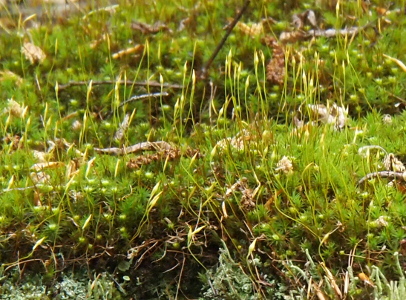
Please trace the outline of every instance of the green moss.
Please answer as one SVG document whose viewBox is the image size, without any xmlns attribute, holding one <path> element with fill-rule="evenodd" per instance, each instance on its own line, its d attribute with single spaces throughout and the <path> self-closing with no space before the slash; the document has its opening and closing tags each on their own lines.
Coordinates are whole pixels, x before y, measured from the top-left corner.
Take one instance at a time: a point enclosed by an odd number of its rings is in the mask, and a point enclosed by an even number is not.
<svg viewBox="0 0 406 300">
<path fill-rule="evenodd" d="M 91 271 L 120 270 L 119 284 L 137 298 L 225 297 L 250 298 L 305 297 L 310 277 L 332 298 L 334 291 L 320 263 L 330 270 L 341 288 L 344 284 L 342 274 L 352 269 L 350 295 L 368 297 L 377 292 L 359 283 L 356 275 L 373 266 L 380 269 L 370 276 L 376 281 L 384 274 L 393 280 L 397 264 L 392 255 L 398 251 L 402 253 L 406 209 L 403 182 L 390 187 L 386 178 L 373 178 L 361 186 L 356 182 L 368 173 L 384 170 L 382 159 L 386 153 L 393 153 L 401 160 L 405 159 L 403 96 L 406 72 L 382 54 L 405 61 L 402 45 L 405 18 L 395 11 L 403 8 L 403 1 L 395 1 L 387 22 L 378 16 L 372 3 L 371 14 L 363 12 L 359 2 L 340 2 L 338 11 L 324 2 L 280 1 L 251 3 L 241 22 L 253 24 L 268 16 L 276 19 L 261 36 L 251 36 L 236 27 L 208 71 L 208 80 L 199 79 L 199 73 L 224 33 L 224 27 L 240 8 L 240 1 L 157 3 L 119 1 L 115 11 L 73 16 L 49 26 L 12 31 L 0 36 L 0 53 L 5 74 L 0 73 L 0 94 L 4 100 L 1 105 L 0 128 L 3 138 L 1 146 L 0 237 L 2 263 L 6 269 L 14 264 L 42 272 L 32 261 L 53 262 L 44 273 L 56 278 L 66 265 L 88 266 Z M 266 66 L 276 52 L 260 43 L 264 35 L 277 36 L 283 31 L 291 31 L 290 17 L 307 9 L 316 9 L 320 29 L 370 25 L 355 36 L 321 37 L 284 45 L 286 76 L 283 86 L 273 85 L 266 81 Z M 340 130 L 316 117 L 309 105 L 326 104 L 348 107 L 350 119 Z M 147 141 L 166 141 L 173 149 L 151 149 L 123 155 L 100 154 L 98 148 L 128 146 Z M 46 53 L 45 62 L 32 64 L 19 49 L 28 40 Z M 139 29 L 132 22 L 163 22 L 162 30 L 154 33 Z M 167 91 L 168 96 L 146 98 L 119 106 L 132 96 Z M 142 51 L 115 58 L 114 54 L 140 44 L 144 46 Z M 133 116 L 127 130 L 120 124 L 127 113 Z M 8 99 L 14 99 L 22 111 L 11 111 Z M 58 165 L 39 167 L 41 157 Z M 99 288 L 117 292 L 106 280 Z M 85 81 L 83 85 L 65 86 L 70 81 Z M 301 119 L 306 125 L 297 128 L 293 118 Z M 145 81 L 157 81 L 161 86 L 138 84 Z M 116 140 L 115 135 L 121 127 L 124 136 Z M 281 167 L 282 158 L 291 162 L 290 166 Z M 378 293 L 389 293 L 389 287 L 383 287 Z M 203 282 L 195 283 L 198 272 Z M 165 85 L 183 85 L 182 89 Z M 39 183 L 35 176 L 45 178 Z"/>
</svg>

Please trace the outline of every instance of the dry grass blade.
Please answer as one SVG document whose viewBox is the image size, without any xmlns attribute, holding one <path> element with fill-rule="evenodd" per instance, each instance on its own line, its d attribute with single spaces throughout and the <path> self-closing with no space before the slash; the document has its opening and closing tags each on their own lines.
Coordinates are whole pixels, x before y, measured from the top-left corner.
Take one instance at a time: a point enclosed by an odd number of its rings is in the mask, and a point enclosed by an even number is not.
<svg viewBox="0 0 406 300">
<path fill-rule="evenodd" d="M 321 263 L 321 266 L 325 272 L 328 279 L 335 293 L 339 299 L 343 299 L 343 296 L 341 291 L 339 287 L 336 282 L 336 281 L 334 277 L 330 271 L 325 265 L 324 263 Z"/>
<path fill-rule="evenodd" d="M 320 288 L 316 283 L 313 283 L 312 286 L 314 289 L 316 293 L 317 298 L 320 300 L 326 300 L 326 298 L 324 294 Z"/>
<path fill-rule="evenodd" d="M 385 54 L 383 54 L 383 56 L 394 62 L 405 72 L 406 72 L 406 66 L 403 62 L 398 59 L 392 57 Z"/>
</svg>

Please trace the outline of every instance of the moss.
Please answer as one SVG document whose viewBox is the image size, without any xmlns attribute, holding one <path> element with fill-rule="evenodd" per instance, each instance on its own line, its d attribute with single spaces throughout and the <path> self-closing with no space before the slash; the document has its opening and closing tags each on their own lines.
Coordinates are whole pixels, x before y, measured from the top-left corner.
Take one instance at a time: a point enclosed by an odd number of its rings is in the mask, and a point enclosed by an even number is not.
<svg viewBox="0 0 406 300">
<path fill-rule="evenodd" d="M 92 277 L 93 288 L 107 289 L 116 296 L 121 288 L 140 298 L 241 297 L 305 297 L 307 290 L 316 291 L 309 277 L 331 298 L 336 292 L 331 279 L 322 281 L 329 269 L 340 287 L 344 285 L 343 273 L 352 271 L 350 294 L 356 297 L 390 293 L 389 285 L 377 291 L 359 282 L 356 274 L 368 271 L 374 281 L 386 276 L 389 280 L 403 279 L 394 273 L 400 263 L 391 259 L 398 252 L 404 255 L 403 242 L 405 221 L 404 182 L 396 182 L 392 187 L 385 178 L 374 178 L 359 186 L 359 179 L 369 173 L 384 170 L 383 157 L 389 153 L 404 161 L 404 69 L 386 56 L 404 61 L 402 1 L 396 1 L 385 17 L 379 15 L 380 6 L 362 7 L 360 2 L 341 2 L 337 10 L 323 1 L 256 2 L 251 4 L 241 20 L 247 26 L 269 17 L 273 17 L 261 35 L 254 36 L 239 27 L 235 28 L 208 71 L 208 80 L 200 78 L 201 70 L 224 33 L 224 27 L 240 8 L 240 1 L 157 3 L 119 1 L 114 10 L 94 11 L 86 15 L 78 15 L 29 29 L 23 25 L 0 36 L 0 52 L 4 71 L 0 75 L 0 94 L 4 100 L 1 105 L 0 128 L 2 134 L 0 176 L 0 242 L 6 279 L 14 265 L 53 278 L 73 265 L 87 266 L 90 271 L 120 273 L 114 285 L 105 276 L 102 283 Z M 283 31 L 294 31 L 289 18 L 307 9 L 315 9 L 320 29 L 370 25 L 355 36 L 319 37 L 278 45 L 287 72 L 280 86 L 267 82 L 267 64 L 276 52 L 260 42 L 266 36 L 278 36 Z M 47 55 L 43 63 L 31 63 L 19 49 L 28 40 Z M 348 108 L 348 117 L 342 125 L 335 119 L 327 125 L 320 104 L 328 108 Z M 119 149 L 147 141 L 155 146 L 122 155 L 102 154 L 100 148 L 115 147 Z M 160 94 L 119 105 L 134 95 Z M 40 287 L 38 297 L 50 297 L 49 288 Z M 59 284 L 62 300 L 71 288 Z M 96 292 L 84 284 L 79 294 Z M 168 149 L 156 147 L 158 141 L 166 141 Z M 127 114 L 131 117 L 127 125 L 122 121 Z M 11 290 L 11 285 L 2 285 L 3 291 Z M 134 48 L 123 56 L 117 52 Z M 311 29 L 307 23 L 301 30 Z"/>
</svg>

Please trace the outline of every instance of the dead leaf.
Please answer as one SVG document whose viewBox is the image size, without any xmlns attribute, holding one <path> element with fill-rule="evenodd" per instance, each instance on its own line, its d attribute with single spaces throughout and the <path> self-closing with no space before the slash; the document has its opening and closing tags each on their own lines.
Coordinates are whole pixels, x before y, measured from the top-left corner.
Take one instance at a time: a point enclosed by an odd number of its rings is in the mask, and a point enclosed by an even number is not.
<svg viewBox="0 0 406 300">
<path fill-rule="evenodd" d="M 76 120 L 72 123 L 71 127 L 73 131 L 79 131 L 81 130 L 83 126 L 82 122 L 78 121 L 80 120 Z"/>
<path fill-rule="evenodd" d="M 318 28 L 316 16 L 313 10 L 306 10 L 306 11 L 299 14 L 294 14 L 292 17 L 292 25 L 297 29 L 302 29 L 305 25 L 309 24 L 314 28 Z"/>
<path fill-rule="evenodd" d="M 370 9 L 368 8 L 370 8 L 370 4 L 371 4 L 369 0 L 362 0 L 361 2 L 361 6 L 363 10 L 363 12 L 369 14 L 367 15 L 371 15 Z"/>
<path fill-rule="evenodd" d="M 275 20 L 269 17 L 269 18 L 262 19 L 261 22 L 248 24 L 240 21 L 236 23 L 236 29 L 245 34 L 253 38 L 257 37 L 267 32 L 271 31 L 271 24 L 273 24 L 277 23 Z M 229 24 L 222 29 L 227 29 L 234 20 L 233 18 L 228 18 Z"/>
<path fill-rule="evenodd" d="M 349 27 L 344 29 L 335 29 L 333 28 L 324 30 L 320 29 L 312 29 L 308 31 L 298 30 L 291 32 L 281 32 L 279 39 L 281 43 L 292 43 L 313 38 L 322 37 L 330 38 L 340 36 L 353 36 L 359 33 L 364 27 Z"/>
<path fill-rule="evenodd" d="M 307 106 L 311 112 L 311 117 L 317 121 L 319 121 L 324 124 L 334 124 L 336 129 L 342 129 L 347 124 L 348 120 L 348 108 L 341 107 L 334 103 L 331 105 L 327 104 L 327 106 L 322 104 L 308 104 Z"/>
<path fill-rule="evenodd" d="M 32 63 L 30 64 L 41 63 L 45 60 L 46 56 L 42 49 L 29 42 L 25 42 L 21 50 L 24 55 L 25 55 L 26 59 L 30 61 Z"/>
<path fill-rule="evenodd" d="M 228 218 L 228 214 L 226 209 L 226 205 L 225 201 L 223 201 L 221 207 L 222 207 L 222 211 L 223 215 L 222 218 L 226 219 Z"/>
<path fill-rule="evenodd" d="M 313 10 L 307 10 L 306 13 L 306 19 L 312 27 L 316 28 L 318 27 L 317 22 L 316 16 Z"/>
<path fill-rule="evenodd" d="M 92 15 L 100 12 L 115 13 L 117 8 L 120 6 L 118 4 L 114 4 L 104 7 L 98 8 L 89 12 L 84 16 L 83 15 L 83 19 L 85 19 Z M 68 0 L 56 0 L 58 1 L 62 3 L 62 2 L 66 5 L 68 2 Z M 79 0 L 69 0 L 69 2 L 76 2 Z M 44 1 L 46 2 L 50 1 L 48 0 L 49 1 Z"/>
<path fill-rule="evenodd" d="M 291 25 L 295 27 L 297 29 L 302 29 L 304 26 L 304 22 L 300 14 L 295 14 L 292 16 L 292 20 Z"/>
<path fill-rule="evenodd" d="M 275 192 L 275 194 L 271 195 L 268 199 L 264 205 L 265 208 L 269 211 L 271 211 L 273 206 L 273 204 L 277 198 L 277 197 L 284 191 L 280 189 Z"/>
<path fill-rule="evenodd" d="M 172 161 L 179 158 L 183 156 L 200 158 L 201 154 L 199 150 L 195 149 L 189 148 L 183 154 L 179 149 L 171 147 L 171 149 L 159 150 L 156 152 L 158 153 L 140 155 L 136 157 L 131 159 L 127 162 L 126 166 L 131 169 L 139 169 L 141 166 L 150 164 L 156 161 Z"/>
</svg>

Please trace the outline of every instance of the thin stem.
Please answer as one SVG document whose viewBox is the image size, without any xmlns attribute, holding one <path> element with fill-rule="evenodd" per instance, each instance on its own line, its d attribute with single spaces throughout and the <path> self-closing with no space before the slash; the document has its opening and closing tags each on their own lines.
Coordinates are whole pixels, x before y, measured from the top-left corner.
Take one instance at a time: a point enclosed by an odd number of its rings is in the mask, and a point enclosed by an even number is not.
<svg viewBox="0 0 406 300">
<path fill-rule="evenodd" d="M 250 5 L 250 0 L 246 0 L 242 8 L 234 19 L 232 23 L 229 25 L 225 34 L 213 52 L 211 56 L 207 62 L 202 69 L 199 77 L 202 79 L 205 79 L 207 75 L 208 70 L 216 57 L 221 49 L 224 45 L 228 37 L 248 7 L 249 3 Z"/>
</svg>

